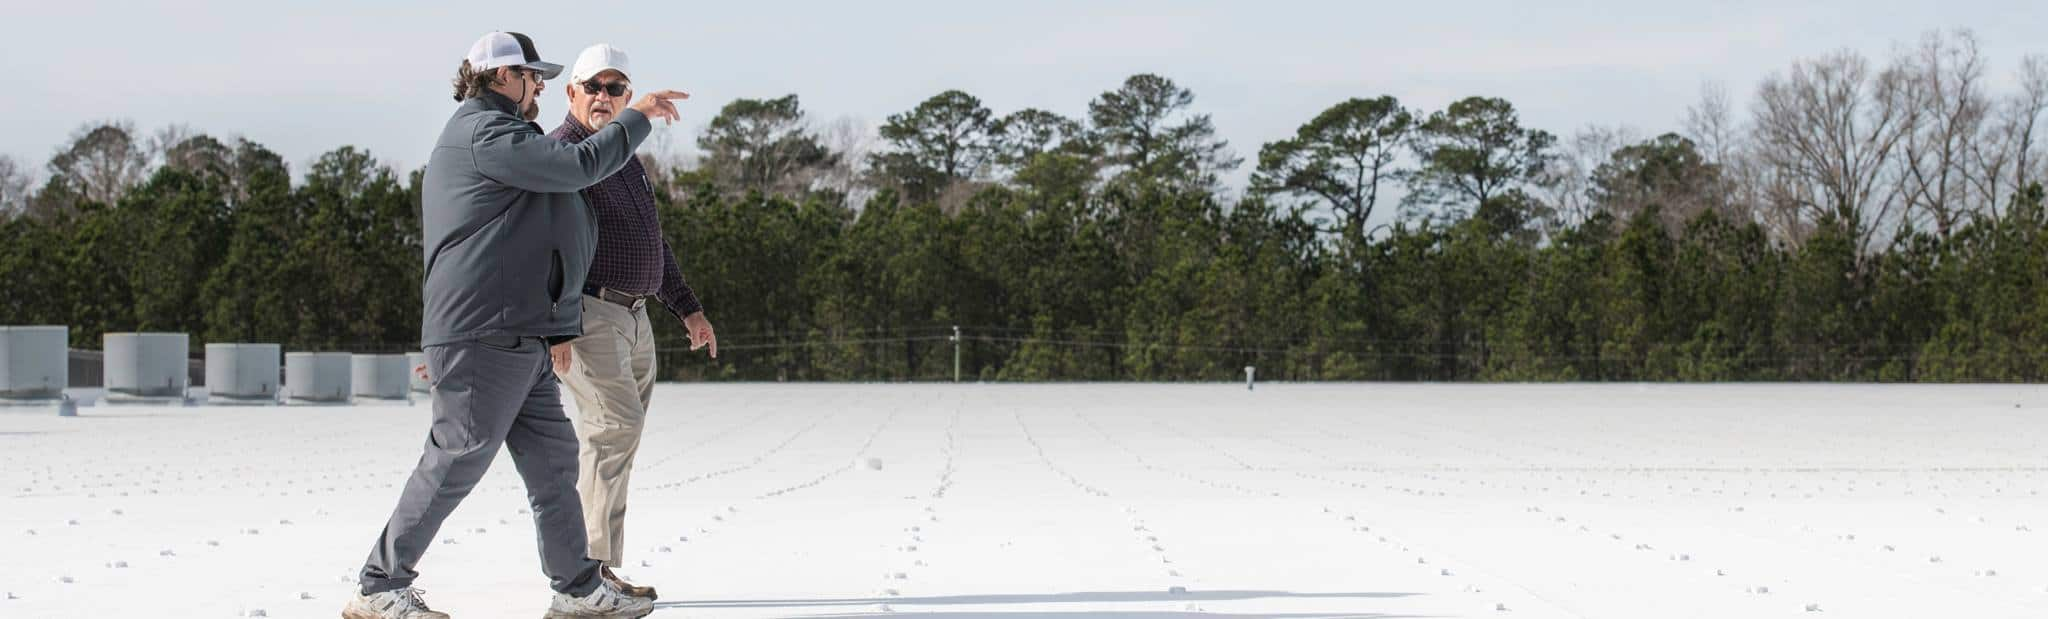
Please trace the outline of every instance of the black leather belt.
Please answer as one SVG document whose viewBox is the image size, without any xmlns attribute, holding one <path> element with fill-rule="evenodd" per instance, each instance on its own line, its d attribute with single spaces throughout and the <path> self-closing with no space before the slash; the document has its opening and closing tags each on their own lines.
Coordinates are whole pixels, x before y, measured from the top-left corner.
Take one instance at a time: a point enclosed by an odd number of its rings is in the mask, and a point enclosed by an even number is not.
<svg viewBox="0 0 2048 619">
<path fill-rule="evenodd" d="M 632 309 L 641 309 L 653 295 L 636 295 L 622 292 L 607 288 L 586 287 L 584 293 L 602 300 Z"/>
</svg>

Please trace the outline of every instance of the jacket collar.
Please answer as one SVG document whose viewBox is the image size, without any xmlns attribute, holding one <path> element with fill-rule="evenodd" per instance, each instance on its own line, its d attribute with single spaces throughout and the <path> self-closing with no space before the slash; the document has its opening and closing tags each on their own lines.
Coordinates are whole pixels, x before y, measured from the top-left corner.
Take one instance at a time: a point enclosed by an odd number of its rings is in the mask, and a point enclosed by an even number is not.
<svg viewBox="0 0 2048 619">
<path fill-rule="evenodd" d="M 518 117 L 522 117 L 516 102 L 494 91 L 487 90 L 479 96 L 473 97 L 471 101 L 477 101 L 483 109 L 499 111 Z"/>
</svg>

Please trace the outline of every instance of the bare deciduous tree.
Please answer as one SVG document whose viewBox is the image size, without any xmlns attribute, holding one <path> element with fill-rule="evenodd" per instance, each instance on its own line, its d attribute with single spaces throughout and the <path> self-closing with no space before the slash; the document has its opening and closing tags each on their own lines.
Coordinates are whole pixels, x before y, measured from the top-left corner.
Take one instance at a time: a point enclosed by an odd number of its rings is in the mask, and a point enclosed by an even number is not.
<svg viewBox="0 0 2048 619">
<path fill-rule="evenodd" d="M 156 131 L 148 138 L 147 145 L 148 152 L 158 159 L 154 162 L 160 166 L 167 163 L 172 149 L 201 134 L 188 125 L 180 123 L 175 123 L 161 128 Z"/>
<path fill-rule="evenodd" d="M 1683 123 L 1684 134 L 1695 142 L 1707 163 L 1718 168 L 1719 173 L 1713 181 L 1715 187 L 1709 190 L 1720 195 L 1720 207 L 1731 222 L 1763 224 L 1783 238 L 1800 236 L 1795 218 L 1769 222 L 1759 207 L 1764 201 L 1761 189 L 1764 185 L 1750 135 L 1737 119 L 1727 89 L 1719 83 L 1709 82 L 1702 85 L 1700 100 L 1688 109 Z"/>
<path fill-rule="evenodd" d="M 1804 239 L 1799 225 L 1830 219 L 1856 241 L 1860 250 L 1868 252 L 1874 239 L 1901 212 L 1900 184 L 1887 179 L 1894 157 L 1914 125 L 1915 108 L 1910 101 L 1906 72 L 1896 65 L 1873 71 L 1869 60 L 1852 51 L 1844 51 L 1795 63 L 1788 74 L 1769 77 L 1759 87 L 1751 128 L 1766 207 L 1779 212 L 1771 216 L 1793 243 Z"/>
<path fill-rule="evenodd" d="M 1968 164 L 1991 107 L 1982 85 L 1986 67 L 1975 36 L 1965 29 L 1949 33 L 1929 32 L 1901 63 L 1904 91 L 1908 104 L 1913 106 L 1911 127 L 1906 130 L 1897 162 L 1906 220 L 1917 226 L 1929 227 L 1943 239 L 1972 216 L 1982 204 L 1971 199 Z"/>
<path fill-rule="evenodd" d="M 675 171 L 689 168 L 694 162 L 694 157 L 681 151 L 677 144 L 676 134 L 679 129 L 672 127 L 658 127 L 649 136 L 638 155 L 651 180 L 656 184 L 672 192 L 674 188 L 665 186 L 672 183 Z"/>
<path fill-rule="evenodd" d="M 868 176 L 866 166 L 870 155 L 876 151 L 879 137 L 874 127 L 862 120 L 849 116 L 842 116 L 824 125 L 818 135 L 828 151 L 838 155 L 832 164 L 816 170 L 817 176 L 814 180 L 815 188 L 840 193 L 851 207 L 859 209 L 875 191 L 862 181 Z"/>
<path fill-rule="evenodd" d="M 1740 148 L 1742 136 L 1733 116 L 1731 100 L 1725 86 L 1715 82 L 1702 84 L 1700 101 L 1688 108 L 1683 125 L 1685 135 L 1697 144 L 1710 163 L 1725 165 L 1734 155 L 1734 151 Z"/>
<path fill-rule="evenodd" d="M 2024 58 L 2017 74 L 2018 91 L 2001 99 L 1993 106 L 1978 138 L 1969 147 L 1969 180 L 1973 199 L 1983 205 L 1988 215 L 1997 217 L 2015 192 L 2043 179 L 2043 144 L 2039 134 L 2044 115 L 2048 115 L 2048 55 Z"/>
<path fill-rule="evenodd" d="M 1598 206 L 1591 197 L 1593 172 L 1609 159 L 1611 154 L 1638 140 L 1638 131 L 1626 126 L 1595 126 L 1584 127 L 1566 140 L 1551 165 L 1543 171 L 1543 178 L 1538 184 L 1540 197 L 1557 211 L 1555 223 L 1560 226 L 1578 225 L 1597 212 Z M 1614 213 L 1625 218 L 1625 213 Z M 1553 235 L 1557 230 L 1546 230 Z"/>
<path fill-rule="evenodd" d="M 52 175 L 62 177 L 85 199 L 112 205 L 129 189 L 143 182 L 152 155 L 146 146 L 137 140 L 132 122 L 120 120 L 86 125 L 74 133 L 71 144 L 52 158 L 48 165 Z"/>
<path fill-rule="evenodd" d="M 2022 171 L 2018 184 L 2023 185 L 2042 182 L 2043 178 L 2048 178 L 2048 152 L 2036 152 L 2043 149 L 2037 131 L 2044 116 L 2048 114 L 2048 56 L 2030 56 L 2025 66 L 2025 87 L 2015 116 L 2024 118 L 2025 136 L 2017 150 L 2024 158 L 2016 168 Z"/>
<path fill-rule="evenodd" d="M 0 218 L 11 217 L 25 209 L 28 196 L 29 178 L 26 172 L 16 159 L 6 155 L 0 155 Z"/>
<path fill-rule="evenodd" d="M 162 166 L 224 183 L 230 180 L 234 167 L 234 151 L 230 146 L 207 135 L 181 132 L 176 135 L 159 134 L 160 146 L 153 146 L 152 150 L 158 152 Z"/>
</svg>

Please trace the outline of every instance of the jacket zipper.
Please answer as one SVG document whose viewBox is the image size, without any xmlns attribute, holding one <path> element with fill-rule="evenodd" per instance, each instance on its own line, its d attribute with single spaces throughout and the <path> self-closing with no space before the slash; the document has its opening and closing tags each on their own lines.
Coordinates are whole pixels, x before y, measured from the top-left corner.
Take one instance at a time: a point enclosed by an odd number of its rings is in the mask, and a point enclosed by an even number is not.
<svg viewBox="0 0 2048 619">
<path fill-rule="evenodd" d="M 550 318 L 555 318 L 558 312 L 563 290 L 566 286 L 566 275 L 559 248 L 552 250 L 552 271 L 549 283 L 551 299 Z"/>
</svg>

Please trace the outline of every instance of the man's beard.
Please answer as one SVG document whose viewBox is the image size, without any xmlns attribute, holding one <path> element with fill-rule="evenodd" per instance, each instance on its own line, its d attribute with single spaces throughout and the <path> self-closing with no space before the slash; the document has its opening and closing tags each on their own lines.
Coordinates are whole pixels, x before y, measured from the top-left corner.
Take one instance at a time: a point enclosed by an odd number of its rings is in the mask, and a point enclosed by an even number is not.
<svg viewBox="0 0 2048 619">
<path fill-rule="evenodd" d="M 536 96 L 535 100 L 529 102 L 523 113 L 524 119 L 528 121 L 534 121 L 538 118 L 540 110 Z"/>
</svg>

